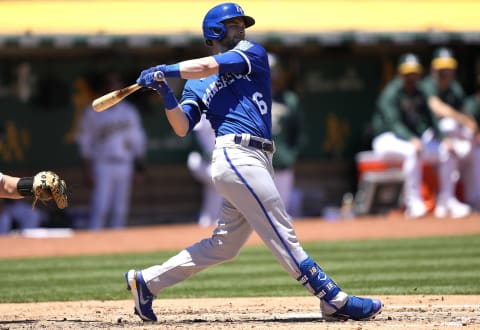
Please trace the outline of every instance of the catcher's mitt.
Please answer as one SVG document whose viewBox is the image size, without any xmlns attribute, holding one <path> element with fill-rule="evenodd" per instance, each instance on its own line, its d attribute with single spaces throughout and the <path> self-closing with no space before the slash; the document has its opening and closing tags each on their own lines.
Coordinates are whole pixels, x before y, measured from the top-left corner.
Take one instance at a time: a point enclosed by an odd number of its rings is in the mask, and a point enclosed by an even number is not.
<svg viewBox="0 0 480 330">
<path fill-rule="evenodd" d="M 33 194 L 35 199 L 32 207 L 34 207 L 38 199 L 39 201 L 46 202 L 53 199 L 59 209 L 63 209 L 68 206 L 67 191 L 67 187 L 65 181 L 61 179 L 57 174 L 51 171 L 42 171 L 35 175 L 33 179 L 33 184 L 32 188 Z"/>
</svg>

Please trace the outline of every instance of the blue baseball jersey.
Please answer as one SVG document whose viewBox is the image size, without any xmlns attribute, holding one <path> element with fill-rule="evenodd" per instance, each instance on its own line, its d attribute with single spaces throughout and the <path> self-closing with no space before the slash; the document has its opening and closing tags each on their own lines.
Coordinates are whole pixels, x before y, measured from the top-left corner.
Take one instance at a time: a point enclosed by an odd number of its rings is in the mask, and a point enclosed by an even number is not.
<svg viewBox="0 0 480 330">
<path fill-rule="evenodd" d="M 224 53 L 214 56 L 219 65 L 219 73 L 202 79 L 189 80 L 185 85 L 181 101 L 182 107 L 190 122 L 190 131 L 200 119 L 202 113 L 206 114 L 217 137 L 229 134 L 247 133 L 260 137 L 271 140 L 271 80 L 267 52 L 260 44 L 245 40 L 238 43 L 235 48 Z"/>
</svg>

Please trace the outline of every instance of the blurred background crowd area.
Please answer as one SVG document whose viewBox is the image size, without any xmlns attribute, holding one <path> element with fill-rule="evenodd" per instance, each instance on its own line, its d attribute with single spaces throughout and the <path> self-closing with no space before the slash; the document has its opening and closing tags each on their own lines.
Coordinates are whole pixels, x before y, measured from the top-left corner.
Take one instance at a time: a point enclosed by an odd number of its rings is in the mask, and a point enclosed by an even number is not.
<svg viewBox="0 0 480 330">
<path fill-rule="evenodd" d="M 358 184 L 355 156 L 358 152 L 371 149 L 370 123 L 376 100 L 384 85 L 395 75 L 398 57 L 407 52 L 417 53 L 427 73 L 433 50 L 443 45 L 452 49 L 458 61 L 457 78 L 468 95 L 474 92 L 476 74 L 480 73 L 480 22 L 474 16 L 480 12 L 480 5 L 473 1 L 278 1 L 250 0 L 239 2 L 246 12 L 257 20 L 257 24 L 247 31 L 247 37 L 264 45 L 267 50 L 278 54 L 287 70 L 289 87 L 298 93 L 305 120 L 306 140 L 295 168 L 297 191 L 301 199 L 301 208 L 296 216 L 320 216 L 329 205 L 339 205 L 345 192 L 355 192 Z M 0 170 L 17 176 L 28 175 L 40 169 L 52 169 L 65 178 L 70 188 L 70 207 L 65 211 L 57 211 L 50 205 L 42 206 L 49 214 L 47 225 L 81 227 L 81 220 L 89 211 L 89 190 L 82 175 L 80 154 L 74 138 L 81 112 L 93 99 L 86 79 L 93 74 L 118 72 L 125 86 L 134 83 L 141 70 L 157 64 L 170 63 L 210 55 L 201 35 L 201 21 L 206 10 L 219 2 L 205 1 L 1 1 L 0 6 L 2 17 L 0 24 Z M 181 138 L 174 135 L 165 118 L 161 98 L 151 91 L 140 91 L 127 97 L 140 111 L 148 142 L 144 176 L 134 183 L 129 225 L 138 225 L 195 221 L 200 203 L 201 185 L 194 180 L 186 165 L 186 157 L 196 143 L 191 137 Z M 184 81 L 173 79 L 169 81 L 178 98 Z"/>
</svg>

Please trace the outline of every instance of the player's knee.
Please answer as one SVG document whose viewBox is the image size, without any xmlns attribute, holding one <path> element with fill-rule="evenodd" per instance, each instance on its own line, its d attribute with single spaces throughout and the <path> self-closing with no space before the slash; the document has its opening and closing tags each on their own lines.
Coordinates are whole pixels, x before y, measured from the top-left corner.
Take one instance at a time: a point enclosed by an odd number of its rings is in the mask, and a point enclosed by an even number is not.
<svg viewBox="0 0 480 330">
<path fill-rule="evenodd" d="M 240 251 L 240 248 L 236 249 L 237 248 L 232 248 L 226 249 L 223 247 L 219 246 L 218 249 L 219 252 L 223 261 L 229 261 L 235 259 L 238 255 Z"/>
<path fill-rule="evenodd" d="M 302 274 L 298 280 L 299 282 L 307 288 L 307 290 L 311 292 L 316 296 L 321 299 L 328 301 L 334 298 L 341 290 L 337 285 L 315 262 L 311 257 L 309 257 L 301 262 L 299 266 L 300 270 Z"/>
<path fill-rule="evenodd" d="M 238 244 L 229 243 L 226 239 L 223 239 L 219 237 L 212 237 L 204 242 L 210 246 L 209 249 L 216 259 L 222 262 L 228 261 L 236 258 L 240 251 L 241 245 L 237 246 Z M 213 249 L 210 248 L 213 247 Z"/>
</svg>

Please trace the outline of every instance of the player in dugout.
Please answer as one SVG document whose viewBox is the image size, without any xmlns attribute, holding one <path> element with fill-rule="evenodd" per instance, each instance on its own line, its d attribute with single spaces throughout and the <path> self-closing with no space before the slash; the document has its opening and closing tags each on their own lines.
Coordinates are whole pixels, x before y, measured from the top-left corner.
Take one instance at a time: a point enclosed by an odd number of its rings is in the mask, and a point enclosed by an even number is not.
<svg viewBox="0 0 480 330">
<path fill-rule="evenodd" d="M 447 149 L 443 158 L 449 158 L 447 164 L 439 169 L 439 179 L 441 186 L 437 199 L 434 214 L 438 218 L 452 217 L 459 218 L 471 215 L 471 206 L 460 201 L 456 195 L 456 185 L 459 180 L 463 179 L 467 187 L 474 182 L 466 177 L 463 168 L 472 161 L 471 153 L 472 149 L 472 139 L 478 131 L 478 126 L 474 118 L 463 112 L 463 106 L 465 95 L 463 88 L 456 79 L 457 62 L 449 48 L 441 47 L 434 51 L 431 66 L 430 74 L 423 78 L 419 86 L 427 96 L 428 105 L 439 121 L 439 129 L 445 136 L 443 143 Z M 467 193 L 476 190 L 477 186 L 466 190 Z M 465 196 L 469 201 L 469 196 Z"/>
</svg>

